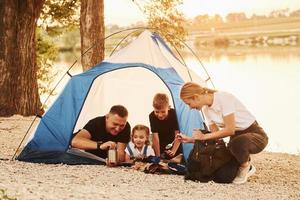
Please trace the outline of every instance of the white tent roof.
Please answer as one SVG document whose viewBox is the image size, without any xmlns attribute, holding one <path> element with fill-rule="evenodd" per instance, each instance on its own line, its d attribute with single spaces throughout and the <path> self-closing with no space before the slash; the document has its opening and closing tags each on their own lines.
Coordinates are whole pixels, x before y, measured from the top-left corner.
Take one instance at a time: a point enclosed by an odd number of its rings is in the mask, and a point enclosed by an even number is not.
<svg viewBox="0 0 300 200">
<path fill-rule="evenodd" d="M 202 85 L 206 85 L 205 81 L 202 79 L 190 69 L 188 71 L 187 67 L 182 64 L 157 38 L 153 37 L 153 35 L 150 31 L 146 30 L 140 34 L 137 38 L 125 47 L 121 49 L 115 53 L 109 58 L 104 61 L 115 63 L 142 63 L 147 64 L 153 66 L 157 68 L 166 68 L 173 67 L 182 79 L 186 82 L 190 81 L 196 82 Z M 190 75 L 193 79 L 191 80 Z"/>
<path fill-rule="evenodd" d="M 149 120 L 148 115 L 153 110 L 152 105 L 153 96 L 157 93 L 163 93 L 168 94 L 172 108 L 172 100 L 170 92 L 161 80 L 153 73 L 143 68 L 127 68 L 123 69 L 117 70 L 99 76 L 93 83 L 92 87 L 86 99 L 80 115 L 74 129 L 74 132 L 83 127 L 88 121 L 88 120 L 100 115 L 105 115 L 109 110 L 112 105 L 120 104 L 125 106 L 129 112 L 129 116 L 128 120 L 131 124 L 133 126 L 137 124 L 144 124 L 149 126 Z M 186 82 L 191 80 L 187 68 L 177 60 L 167 48 L 150 32 L 147 30 L 142 33 L 134 40 L 125 47 L 116 52 L 109 58 L 105 60 L 105 62 L 116 63 L 141 63 L 150 65 L 156 68 L 174 68 L 181 78 Z M 193 81 L 204 85 L 204 81 L 198 76 L 194 72 L 190 71 Z"/>
</svg>

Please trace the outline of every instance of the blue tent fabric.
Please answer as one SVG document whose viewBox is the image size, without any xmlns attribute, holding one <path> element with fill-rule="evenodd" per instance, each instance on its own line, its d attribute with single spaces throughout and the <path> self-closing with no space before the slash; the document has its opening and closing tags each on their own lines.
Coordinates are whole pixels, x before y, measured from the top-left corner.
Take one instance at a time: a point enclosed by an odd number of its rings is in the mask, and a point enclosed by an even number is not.
<svg viewBox="0 0 300 200">
<path fill-rule="evenodd" d="M 66 152 L 69 148 L 71 138 L 77 121 L 85 101 L 95 79 L 100 76 L 106 73 L 126 68 L 134 68 L 139 67 L 150 71 L 160 78 L 169 90 L 171 95 L 176 112 L 179 126 L 181 132 L 191 136 L 194 128 L 203 128 L 203 120 L 198 110 L 192 110 L 186 105 L 182 101 L 179 96 L 181 87 L 184 83 L 183 79 L 178 74 L 172 66 L 167 66 L 163 68 L 160 68 L 142 63 L 118 63 L 102 62 L 91 69 L 78 75 L 72 77 L 65 87 L 63 91 L 54 103 L 42 117 L 33 137 L 16 159 L 21 161 L 51 163 L 82 164 L 87 164 L 89 161 L 78 156 L 70 155 Z M 192 148 L 192 144 L 183 144 L 183 150 L 184 156 L 186 159 Z M 157 39 L 165 45 L 158 35 L 152 36 Z M 170 49 L 166 46 L 168 50 L 172 53 Z"/>
<path fill-rule="evenodd" d="M 58 164 L 62 163 L 70 165 L 82 164 L 93 165 L 104 165 L 107 163 L 97 160 L 78 155 L 75 155 L 67 151 L 44 151 L 30 150 L 29 148 L 25 148 L 21 153 L 19 156 L 21 161 L 26 161 L 36 163 L 54 164 Z"/>
<path fill-rule="evenodd" d="M 157 75 L 166 85 L 169 89 L 172 96 L 181 132 L 191 136 L 193 128 L 198 127 L 203 129 L 203 121 L 199 111 L 189 109 L 189 107 L 183 103 L 179 96 L 180 89 L 183 84 L 183 80 L 178 75 L 174 69 L 170 68 L 164 69 L 160 69 L 140 63 L 119 64 L 103 62 L 90 70 L 78 75 L 72 77 L 72 78 L 66 86 L 61 94 L 56 101 L 42 118 L 33 138 L 25 147 L 22 153 L 16 158 L 22 161 L 37 162 L 43 159 L 47 164 L 47 156 L 49 159 L 48 163 L 57 163 L 55 162 L 70 163 L 69 159 L 64 160 L 62 156 L 58 156 L 56 161 L 52 154 L 46 152 L 56 152 L 60 155 L 66 152 L 69 146 L 75 124 L 84 102 L 94 79 L 102 74 L 115 70 L 131 67 L 142 67 L 151 71 Z M 192 147 L 192 144 L 184 144 L 183 147 L 184 156 L 186 159 Z M 78 164 L 82 161 L 78 160 Z"/>
</svg>

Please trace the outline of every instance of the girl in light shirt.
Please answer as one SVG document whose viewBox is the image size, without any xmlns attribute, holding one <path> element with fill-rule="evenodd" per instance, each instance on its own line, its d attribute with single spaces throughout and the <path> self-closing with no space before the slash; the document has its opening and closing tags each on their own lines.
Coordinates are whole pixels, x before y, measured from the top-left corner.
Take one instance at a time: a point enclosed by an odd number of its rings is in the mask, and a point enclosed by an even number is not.
<svg viewBox="0 0 300 200">
<path fill-rule="evenodd" d="M 128 162 L 135 159 L 142 159 L 151 156 L 155 156 L 153 148 L 149 144 L 149 136 L 150 132 L 148 127 L 144 125 L 137 125 L 132 129 L 131 140 L 128 144 L 125 150 L 126 155 L 125 156 L 125 161 Z"/>
</svg>

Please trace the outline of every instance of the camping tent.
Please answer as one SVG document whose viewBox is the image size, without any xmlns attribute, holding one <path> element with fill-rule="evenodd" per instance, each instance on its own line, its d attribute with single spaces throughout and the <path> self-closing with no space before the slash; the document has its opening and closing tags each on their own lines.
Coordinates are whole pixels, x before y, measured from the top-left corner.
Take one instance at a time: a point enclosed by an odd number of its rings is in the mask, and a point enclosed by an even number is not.
<svg viewBox="0 0 300 200">
<path fill-rule="evenodd" d="M 201 114 L 197 110 L 192 110 L 180 100 L 179 95 L 181 86 L 186 82 L 191 80 L 200 84 L 205 84 L 203 80 L 179 61 L 159 35 L 146 30 L 142 33 L 125 47 L 119 50 L 110 57 L 86 72 L 72 77 L 65 87 L 63 91 L 54 103 L 42 117 L 37 128 L 17 159 L 22 161 L 52 163 L 65 163 L 69 164 L 86 163 L 93 163 L 94 159 L 89 158 L 81 152 L 70 152 L 69 148 L 70 140 L 73 134 L 85 125 L 90 119 L 107 113 L 112 105 L 119 104 L 123 105 L 129 110 L 129 115 L 128 120 L 132 127 L 137 124 L 141 124 L 149 125 L 148 116 L 152 109 L 152 100 L 155 93 L 162 92 L 168 94 L 171 101 L 176 111 L 178 121 L 181 132 L 191 136 L 193 128 L 202 128 L 203 126 Z M 183 152 L 186 159 L 192 147 L 191 144 L 183 144 Z"/>
</svg>

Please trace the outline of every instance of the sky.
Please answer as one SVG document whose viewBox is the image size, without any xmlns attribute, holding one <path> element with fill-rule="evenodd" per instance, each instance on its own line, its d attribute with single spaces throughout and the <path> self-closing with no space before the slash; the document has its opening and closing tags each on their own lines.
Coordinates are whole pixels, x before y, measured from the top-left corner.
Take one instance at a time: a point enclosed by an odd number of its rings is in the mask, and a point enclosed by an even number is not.
<svg viewBox="0 0 300 200">
<path fill-rule="evenodd" d="M 249 17 L 254 13 L 258 15 L 268 15 L 271 11 L 275 10 L 288 8 L 292 11 L 300 9 L 300 0 L 183 0 L 183 4 L 179 8 L 185 15 L 186 17 L 191 19 L 198 15 L 208 14 L 211 15 L 219 14 L 224 18 L 228 13 L 235 12 L 243 12 Z M 146 21 L 144 14 L 140 11 L 137 5 L 131 0 L 104 0 L 105 10 L 105 24 L 116 24 L 120 26 L 125 26 L 133 24 L 139 21 Z M 143 3 L 146 0 L 135 0 L 135 1 Z"/>
</svg>

